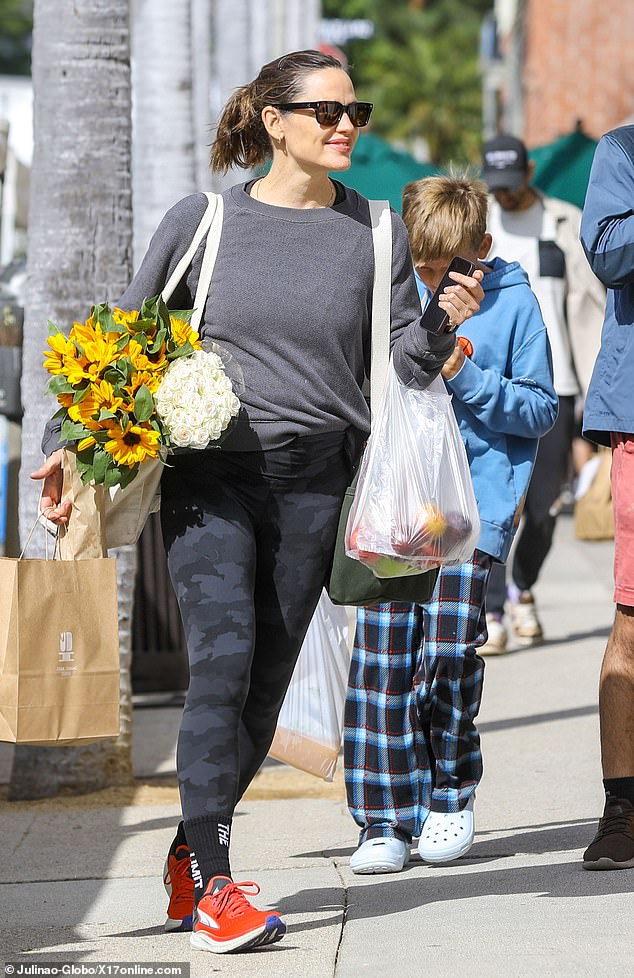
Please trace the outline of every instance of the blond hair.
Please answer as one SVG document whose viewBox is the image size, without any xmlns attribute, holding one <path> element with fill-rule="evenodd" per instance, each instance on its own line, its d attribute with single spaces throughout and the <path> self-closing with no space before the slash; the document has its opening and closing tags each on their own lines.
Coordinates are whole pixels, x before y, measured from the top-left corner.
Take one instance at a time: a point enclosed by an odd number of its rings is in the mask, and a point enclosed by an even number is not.
<svg viewBox="0 0 634 978">
<path fill-rule="evenodd" d="M 402 216 L 408 231 L 411 249 L 415 264 L 447 258 L 466 253 L 472 254 L 479 252 L 486 229 L 487 213 L 487 189 L 484 183 L 466 173 L 452 173 L 446 176 L 433 176 L 409 183 L 404 187 Z"/>
</svg>

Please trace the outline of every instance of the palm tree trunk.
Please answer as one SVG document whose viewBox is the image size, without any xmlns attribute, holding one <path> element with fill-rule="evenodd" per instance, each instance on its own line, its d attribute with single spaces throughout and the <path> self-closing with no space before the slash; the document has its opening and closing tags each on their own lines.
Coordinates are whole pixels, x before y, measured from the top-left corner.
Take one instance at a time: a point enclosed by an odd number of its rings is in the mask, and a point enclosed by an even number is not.
<svg viewBox="0 0 634 978">
<path fill-rule="evenodd" d="M 132 28 L 133 131 L 134 261 L 136 268 L 144 254 L 151 236 L 169 207 L 196 189 L 196 157 L 192 100 L 193 68 L 190 0 L 180 3 L 169 0 L 131 0 Z"/>
<path fill-rule="evenodd" d="M 131 147 L 128 0 L 35 0 L 33 63 L 35 139 L 30 202 L 28 256 L 29 289 L 25 312 L 22 389 L 24 407 L 20 493 L 20 531 L 23 539 L 37 512 L 39 487 L 27 475 L 41 464 L 40 440 L 44 423 L 55 409 L 53 400 L 41 397 L 46 378 L 41 366 L 49 318 L 67 330 L 76 318 L 85 318 L 93 301 L 114 300 L 128 283 L 131 272 L 132 236 L 130 161 Z M 131 602 L 136 563 L 134 547 L 119 552 L 122 721 L 120 738 L 83 747 L 17 747 L 15 753 L 9 794 L 13 799 L 51 796 L 62 788 L 79 793 L 131 780 L 131 696 L 129 679 Z M 43 555 L 36 544 L 30 555 Z"/>
</svg>

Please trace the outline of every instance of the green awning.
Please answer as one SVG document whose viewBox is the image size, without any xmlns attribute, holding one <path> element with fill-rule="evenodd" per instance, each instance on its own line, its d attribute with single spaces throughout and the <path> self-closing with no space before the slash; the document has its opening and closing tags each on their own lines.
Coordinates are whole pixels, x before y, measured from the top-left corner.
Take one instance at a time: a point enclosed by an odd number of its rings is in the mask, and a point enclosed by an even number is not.
<svg viewBox="0 0 634 978">
<path fill-rule="evenodd" d="M 388 199 L 395 210 L 400 214 L 403 188 L 408 182 L 439 173 L 438 169 L 432 165 L 421 163 L 408 153 L 394 149 L 386 142 L 372 133 L 362 133 L 354 150 L 350 169 L 344 172 L 331 174 L 343 183 L 357 190 L 366 197 L 372 199 Z"/>
<path fill-rule="evenodd" d="M 579 207 L 583 207 L 590 170 L 597 142 L 580 131 L 576 131 L 561 137 L 549 144 L 529 151 L 529 157 L 534 160 L 536 165 L 533 180 L 536 186 L 546 194 L 572 203 Z"/>
</svg>

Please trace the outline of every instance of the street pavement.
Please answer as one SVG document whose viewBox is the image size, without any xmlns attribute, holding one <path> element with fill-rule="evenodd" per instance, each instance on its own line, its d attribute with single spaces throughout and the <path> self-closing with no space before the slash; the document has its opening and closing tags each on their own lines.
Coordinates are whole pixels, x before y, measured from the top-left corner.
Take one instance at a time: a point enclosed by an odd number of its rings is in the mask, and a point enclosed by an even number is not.
<svg viewBox="0 0 634 978">
<path fill-rule="evenodd" d="M 261 797 L 256 788 L 240 806 L 234 822 L 233 859 L 235 879 L 257 880 L 263 890 L 258 904 L 278 907 L 288 921 L 288 934 L 280 944 L 249 954 L 222 956 L 190 950 L 187 935 L 165 935 L 162 930 L 165 902 L 161 879 L 162 862 L 179 814 L 175 798 L 165 804 L 112 806 L 0 805 L 3 844 L 0 866 L 0 960 L 28 965 L 45 962 L 89 967 L 97 963 L 190 963 L 193 977 L 219 973 L 239 978 L 419 978 L 467 975 L 473 978 L 632 976 L 632 920 L 634 916 L 634 871 L 592 873 L 581 870 L 580 855 L 592 836 L 602 805 L 596 682 L 611 618 L 611 543 L 580 543 L 573 538 L 571 518 L 559 519 L 555 546 L 535 591 L 547 638 L 542 646 L 488 659 L 480 724 L 486 771 L 476 801 L 477 839 L 468 856 L 446 867 L 426 867 L 416 855 L 402 874 L 356 878 L 347 866 L 357 832 L 346 810 L 340 778 L 328 797 L 298 797 L 299 790 L 285 791 L 288 768 L 267 768 L 260 778 L 281 786 L 277 797 Z M 172 774 L 177 706 L 135 710 L 135 768 L 138 775 Z M 10 763 L 9 747 L 0 752 L 0 779 Z"/>
</svg>

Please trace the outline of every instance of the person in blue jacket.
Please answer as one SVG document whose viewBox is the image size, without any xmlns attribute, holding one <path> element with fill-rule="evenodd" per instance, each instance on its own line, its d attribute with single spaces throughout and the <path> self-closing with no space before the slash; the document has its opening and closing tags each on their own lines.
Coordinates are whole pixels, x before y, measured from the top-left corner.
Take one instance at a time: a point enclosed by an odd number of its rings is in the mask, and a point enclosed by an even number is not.
<svg viewBox="0 0 634 978">
<path fill-rule="evenodd" d="M 604 812 L 594 839 L 583 855 L 584 869 L 634 869 L 634 393 L 634 126 L 630 125 L 609 132 L 600 139 L 594 158 L 581 222 L 581 241 L 593 273 L 609 288 L 600 350 L 593 372 L 584 410 L 584 436 L 612 448 L 611 476 L 615 534 L 614 579 L 615 617 L 601 669 L 599 700 L 603 781 L 606 796 Z"/>
<path fill-rule="evenodd" d="M 419 836 L 418 851 L 425 862 L 444 863 L 468 852 L 474 837 L 473 801 L 483 768 L 475 720 L 481 701 L 484 661 L 476 652 L 487 640 L 485 605 L 487 582 L 493 562 L 506 560 L 520 518 L 540 436 L 550 429 L 558 415 L 549 342 L 537 301 L 521 266 L 498 259 L 482 266 L 492 244 L 487 230 L 487 189 L 480 181 L 459 175 L 428 178 L 406 185 L 403 197 L 403 218 L 408 230 L 422 305 L 426 304 L 454 255 L 465 257 L 485 270 L 481 309 L 458 329 L 455 348 L 442 370 L 466 449 L 481 521 L 481 532 L 473 557 L 460 565 L 442 567 L 430 602 L 425 606 L 385 603 L 359 609 L 345 713 L 344 760 L 349 810 L 360 828 L 360 842 L 349 863 L 355 873 L 399 872 L 407 862 L 413 837 Z"/>
</svg>

